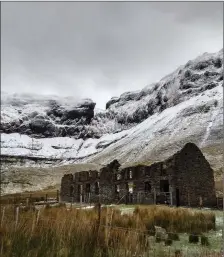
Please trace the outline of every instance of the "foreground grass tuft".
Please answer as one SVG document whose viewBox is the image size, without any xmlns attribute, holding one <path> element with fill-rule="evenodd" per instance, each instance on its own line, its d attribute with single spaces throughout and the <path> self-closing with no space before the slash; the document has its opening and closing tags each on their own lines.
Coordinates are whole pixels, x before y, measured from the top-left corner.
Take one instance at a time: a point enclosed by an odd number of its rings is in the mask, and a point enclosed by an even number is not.
<svg viewBox="0 0 224 257">
<path fill-rule="evenodd" d="M 16 224 L 16 215 L 14 209 L 9 207 L 0 231 L 0 246 L 1 256 L 6 257 L 16 256 L 45 257 L 72 257 L 76 256 L 83 257 L 125 257 L 140 256 L 144 257 L 153 256 L 176 256 L 174 252 L 165 250 L 172 245 L 175 240 L 179 240 L 178 233 L 185 232 L 191 233 L 197 226 L 197 233 L 205 232 L 215 228 L 214 219 L 214 214 L 209 212 L 193 211 L 189 209 L 179 208 L 171 208 L 164 206 L 137 207 L 132 215 L 122 215 L 120 210 L 115 208 L 102 208 L 100 212 L 97 208 L 91 209 L 74 209 L 68 210 L 64 204 L 57 207 L 48 207 L 40 211 L 27 210 L 25 211 L 20 210 L 18 221 Z M 169 232 L 166 239 L 155 238 L 155 226 L 159 226 Z M 201 243 L 206 247 L 205 237 L 201 237 Z M 157 239 L 158 245 L 154 243 Z M 196 256 L 207 256 L 198 254 Z"/>
</svg>

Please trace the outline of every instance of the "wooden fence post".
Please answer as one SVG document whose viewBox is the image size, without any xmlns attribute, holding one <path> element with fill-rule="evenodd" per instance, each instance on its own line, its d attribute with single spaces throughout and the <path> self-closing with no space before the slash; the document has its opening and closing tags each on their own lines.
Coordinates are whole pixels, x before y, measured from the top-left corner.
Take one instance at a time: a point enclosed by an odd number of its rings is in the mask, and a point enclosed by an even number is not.
<svg viewBox="0 0 224 257">
<path fill-rule="evenodd" d="M 190 199 L 189 190 L 187 194 L 188 196 L 188 205 L 190 208 Z"/>
<path fill-rule="evenodd" d="M 46 194 L 45 199 L 46 203 L 48 200 L 48 194 Z"/>
<path fill-rule="evenodd" d="M 15 228 L 17 228 L 19 216 L 19 208 L 17 205 L 16 210 L 16 215 L 15 224 Z"/>
<path fill-rule="evenodd" d="M 154 204 L 156 204 L 156 189 L 154 187 Z"/>
<path fill-rule="evenodd" d="M 80 205 L 82 205 L 82 192 L 80 195 Z"/>
<path fill-rule="evenodd" d="M 56 201 L 59 202 L 59 190 L 57 190 L 57 192 Z"/>
<path fill-rule="evenodd" d="M 98 216 L 97 225 L 97 242 L 99 238 L 100 225 L 101 219 L 101 205 L 100 201 L 97 205 Z"/>
<path fill-rule="evenodd" d="M 108 206 L 106 206 L 106 214 L 105 229 L 105 241 L 107 247 L 108 245 L 108 224 L 109 226 L 108 221 Z"/>
<path fill-rule="evenodd" d="M 170 205 L 173 206 L 173 198 L 172 189 L 171 187 L 170 196 Z"/>
<path fill-rule="evenodd" d="M 1 228 L 2 226 L 4 221 L 5 211 L 5 207 L 4 205 L 2 212 L 1 224 Z"/>
<path fill-rule="evenodd" d="M 203 205 L 203 200 L 201 196 L 199 198 L 199 203 L 201 209 Z"/>
<path fill-rule="evenodd" d="M 40 214 L 40 210 L 39 208 L 37 215 L 36 222 L 36 226 L 38 223 Z"/>
<path fill-rule="evenodd" d="M 30 206 L 29 205 L 29 198 L 26 198 L 26 207 Z"/>
</svg>

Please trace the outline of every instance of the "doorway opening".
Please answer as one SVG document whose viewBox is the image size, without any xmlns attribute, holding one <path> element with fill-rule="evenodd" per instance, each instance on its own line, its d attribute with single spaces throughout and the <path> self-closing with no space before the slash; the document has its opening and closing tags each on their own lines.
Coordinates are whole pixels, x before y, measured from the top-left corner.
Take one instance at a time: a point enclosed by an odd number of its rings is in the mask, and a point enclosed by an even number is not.
<svg viewBox="0 0 224 257">
<path fill-rule="evenodd" d="M 167 180 L 160 180 L 160 191 L 163 192 L 169 192 L 169 181 Z"/>
<path fill-rule="evenodd" d="M 95 194 L 98 195 L 99 195 L 99 182 L 95 182 Z"/>
<path fill-rule="evenodd" d="M 90 183 L 86 184 L 86 193 L 90 193 L 90 184 L 88 184 Z"/>
<path fill-rule="evenodd" d="M 176 192 L 176 205 L 177 207 L 180 206 L 180 199 L 179 194 L 179 190 L 177 187 Z"/>
<path fill-rule="evenodd" d="M 151 186 L 150 182 L 145 182 L 144 187 L 145 185 L 144 190 L 145 188 L 145 193 L 151 193 Z"/>
</svg>

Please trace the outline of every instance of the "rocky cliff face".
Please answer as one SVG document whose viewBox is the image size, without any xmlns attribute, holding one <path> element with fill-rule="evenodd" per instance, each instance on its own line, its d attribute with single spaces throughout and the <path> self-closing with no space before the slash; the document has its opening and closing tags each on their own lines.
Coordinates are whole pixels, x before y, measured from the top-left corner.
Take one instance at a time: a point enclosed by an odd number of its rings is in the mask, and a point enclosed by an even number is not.
<svg viewBox="0 0 224 257">
<path fill-rule="evenodd" d="M 23 95 L 14 95 L 2 94 L 1 131 L 1 151 L 3 156 L 20 156 L 24 159 L 34 157 L 44 165 L 47 161 L 55 159 L 55 165 L 61 165 L 67 163 L 88 162 L 100 164 L 105 164 L 116 158 L 124 165 L 131 162 L 154 161 L 161 160 L 168 157 L 181 148 L 188 142 L 194 142 L 200 147 L 214 168 L 219 167 L 222 159 L 221 146 L 223 118 L 223 49 L 217 53 L 211 54 L 206 53 L 180 67 L 171 74 L 165 77 L 161 81 L 147 86 L 141 90 L 134 92 L 127 92 L 118 97 L 113 97 L 106 105 L 106 110 L 102 111 L 95 110 L 95 103 L 88 99 L 77 102 L 73 98 L 62 99 L 58 97 L 50 97 Z M 37 165 L 32 161 L 32 166 Z M 4 168 L 8 165 L 3 163 Z"/>
<path fill-rule="evenodd" d="M 12 95 L 2 94 L 2 114 L 1 133 L 18 133 L 28 135 L 35 138 L 39 138 L 63 136 L 73 136 L 77 138 L 87 138 L 93 136 L 91 135 L 85 134 L 85 126 L 89 124 L 94 116 L 95 103 L 91 99 L 86 99 L 79 102 L 75 102 L 74 99 L 60 99 L 54 96 L 48 98 L 34 95 L 20 95 L 16 94 Z"/>
<path fill-rule="evenodd" d="M 223 53 L 222 50 L 215 54 L 210 54 L 206 53 L 192 61 L 190 61 L 185 65 L 180 67 L 171 74 L 163 78 L 160 82 L 152 84 L 144 88 L 143 90 L 135 92 L 128 92 L 123 94 L 118 98 L 113 98 L 106 104 L 107 111 L 115 114 L 115 116 L 118 115 L 117 119 L 118 123 L 126 124 L 131 123 L 139 123 L 155 113 L 160 113 L 166 109 L 169 108 L 211 89 L 217 87 L 223 79 L 223 69 L 222 65 L 223 61 Z"/>
<path fill-rule="evenodd" d="M 127 92 L 118 97 L 113 97 L 106 105 L 106 110 L 94 114 L 95 103 L 89 99 L 76 102 L 72 98 L 62 99 L 54 96 L 44 97 L 32 95 L 12 95 L 2 94 L 2 114 L 1 133 L 18 133 L 28 135 L 35 138 L 56 137 L 72 137 L 77 139 L 98 138 L 104 134 L 117 132 L 134 126 L 138 124 L 154 114 L 160 113 L 166 109 L 176 105 L 198 95 L 206 92 L 218 86 L 223 80 L 223 50 L 215 54 L 210 54 L 206 53 L 185 65 L 180 67 L 173 73 L 165 77 L 157 83 L 151 84 L 141 90 L 134 92 Z"/>
</svg>

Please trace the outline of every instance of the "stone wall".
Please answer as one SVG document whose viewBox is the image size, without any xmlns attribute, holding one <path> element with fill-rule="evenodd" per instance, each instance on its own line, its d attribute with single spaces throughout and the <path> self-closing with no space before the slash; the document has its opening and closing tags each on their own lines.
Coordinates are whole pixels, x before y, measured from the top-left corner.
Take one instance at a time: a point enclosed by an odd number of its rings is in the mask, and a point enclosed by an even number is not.
<svg viewBox="0 0 224 257">
<path fill-rule="evenodd" d="M 204 206 L 216 206 L 215 185 L 213 171 L 210 166 L 208 162 L 203 155 L 199 148 L 193 144 L 188 143 L 179 153 L 175 155 L 175 169 L 177 176 L 176 181 L 176 185 L 179 190 L 180 205 L 198 206 L 201 204 Z"/>
<path fill-rule="evenodd" d="M 74 195 L 74 190 L 73 175 L 71 174 L 67 174 L 63 176 L 61 182 L 60 196 L 60 200 L 63 201 L 70 202 L 72 199 L 73 193 Z"/>
<path fill-rule="evenodd" d="M 216 204 L 215 189 L 213 171 L 198 147 L 191 143 L 187 143 L 183 149 L 164 161 L 155 163 L 149 166 L 141 165 L 120 169 L 120 165 L 116 159 L 99 171 L 85 171 L 77 173 L 73 175 L 66 175 L 62 178 L 61 193 L 61 197 L 62 201 L 69 201 L 82 202 L 95 203 L 99 201 L 104 204 L 118 203 L 149 204 L 165 204 L 188 206 L 213 206 Z"/>
</svg>

